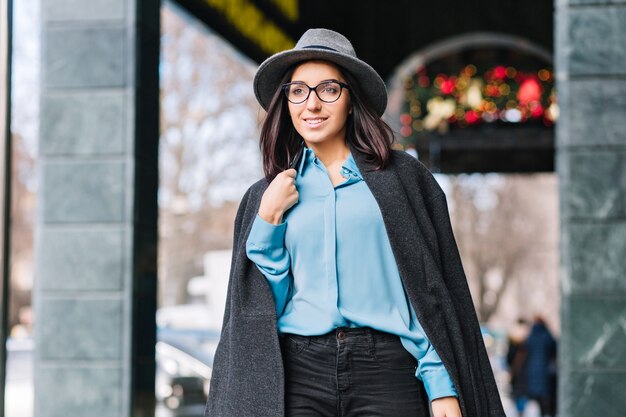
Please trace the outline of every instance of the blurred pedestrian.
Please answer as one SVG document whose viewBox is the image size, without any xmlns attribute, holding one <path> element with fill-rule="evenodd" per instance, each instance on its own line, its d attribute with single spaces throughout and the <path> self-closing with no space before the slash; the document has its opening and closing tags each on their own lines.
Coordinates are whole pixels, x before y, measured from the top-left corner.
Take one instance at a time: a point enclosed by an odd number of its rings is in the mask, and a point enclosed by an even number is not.
<svg viewBox="0 0 626 417">
<path fill-rule="evenodd" d="M 527 355 L 528 355 L 526 343 L 529 332 L 529 324 L 525 319 L 519 318 L 514 326 L 509 333 L 507 357 L 506 357 L 510 375 L 510 380 L 511 396 L 515 404 L 517 412 L 519 417 L 523 416 L 526 404 L 528 400 L 527 385 Z"/>
<path fill-rule="evenodd" d="M 398 416 L 429 417 L 429 405 L 435 417 L 504 417 L 503 411 L 450 224 L 445 195 L 430 172 L 410 154 L 392 150 L 393 134 L 381 118 L 387 103 L 386 86 L 374 69 L 358 58 L 350 42 L 340 34 L 323 28 L 306 31 L 293 49 L 273 55 L 260 65 L 254 80 L 255 95 L 267 112 L 260 138 L 265 177 L 250 188 L 241 203 L 236 220 L 232 268 L 224 324 L 215 358 L 206 416 L 216 417 L 265 416 Z"/>
<path fill-rule="evenodd" d="M 526 364 L 527 390 L 529 398 L 537 401 L 540 407 L 542 417 L 553 416 L 555 411 L 553 406 L 556 394 L 555 390 L 556 366 L 556 352 L 557 346 L 556 341 L 547 327 L 544 320 L 541 316 L 537 315 L 534 319 L 526 344 L 527 355 Z"/>
</svg>

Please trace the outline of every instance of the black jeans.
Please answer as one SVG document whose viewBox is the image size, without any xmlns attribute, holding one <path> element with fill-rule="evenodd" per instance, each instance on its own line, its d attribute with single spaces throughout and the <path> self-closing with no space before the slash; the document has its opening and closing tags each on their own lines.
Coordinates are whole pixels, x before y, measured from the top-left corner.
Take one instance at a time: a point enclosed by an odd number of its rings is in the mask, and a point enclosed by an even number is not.
<svg viewBox="0 0 626 417">
<path fill-rule="evenodd" d="M 308 337 L 290 334 L 281 334 L 281 345 L 285 370 L 285 408 L 287 417 L 335 416 L 340 417 L 429 417 L 428 404 L 422 383 L 415 376 L 417 361 L 402 345 L 398 336 L 366 328 L 339 328 L 325 335 Z"/>
</svg>

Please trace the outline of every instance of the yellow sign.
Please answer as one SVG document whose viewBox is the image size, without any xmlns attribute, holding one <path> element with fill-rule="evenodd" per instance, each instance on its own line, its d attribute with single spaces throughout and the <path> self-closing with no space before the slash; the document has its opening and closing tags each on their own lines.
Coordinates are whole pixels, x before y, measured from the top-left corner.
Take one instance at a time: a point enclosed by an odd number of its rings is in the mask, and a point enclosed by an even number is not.
<svg viewBox="0 0 626 417">
<path fill-rule="evenodd" d="M 293 47 L 295 42 L 274 23 L 266 18 L 262 12 L 252 3 L 248 0 L 204 0 L 207 5 L 219 11 L 234 28 L 247 38 L 259 46 L 262 50 L 270 55 Z M 291 13 L 297 18 L 298 13 L 297 0 L 275 0 L 276 4 L 284 14 Z"/>
<path fill-rule="evenodd" d="M 283 15 L 291 21 L 294 22 L 299 19 L 299 15 L 298 0 L 272 0 L 275 6 L 281 11 Z"/>
</svg>

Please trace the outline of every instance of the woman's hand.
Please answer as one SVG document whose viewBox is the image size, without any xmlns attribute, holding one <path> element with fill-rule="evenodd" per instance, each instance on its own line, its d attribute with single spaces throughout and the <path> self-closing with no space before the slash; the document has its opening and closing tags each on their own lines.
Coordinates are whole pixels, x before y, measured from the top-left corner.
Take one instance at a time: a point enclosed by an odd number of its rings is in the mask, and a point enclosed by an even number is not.
<svg viewBox="0 0 626 417">
<path fill-rule="evenodd" d="M 277 224 L 281 223 L 283 214 L 298 201 L 298 193 L 295 184 L 295 178 L 297 173 L 295 169 L 287 169 L 276 176 L 269 185 L 262 197 L 259 209 L 259 216 L 264 220 L 272 224 Z"/>
<path fill-rule="evenodd" d="M 431 404 L 433 415 L 433 417 L 462 417 L 460 409 L 459 403 L 456 397 L 442 397 L 444 398 L 439 398 L 432 401 Z"/>
</svg>

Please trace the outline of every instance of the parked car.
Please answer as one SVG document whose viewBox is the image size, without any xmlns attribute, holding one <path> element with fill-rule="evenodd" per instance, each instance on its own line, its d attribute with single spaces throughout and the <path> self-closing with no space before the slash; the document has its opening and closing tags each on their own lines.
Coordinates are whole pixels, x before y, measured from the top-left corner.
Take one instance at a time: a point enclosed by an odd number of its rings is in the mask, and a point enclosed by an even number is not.
<svg viewBox="0 0 626 417">
<path fill-rule="evenodd" d="M 157 402 L 156 417 L 202 417 L 207 398 L 212 371 L 213 357 L 219 336 L 219 332 L 206 330 L 195 330 L 167 328 L 159 328 L 156 349 L 157 370 L 156 375 L 156 394 Z"/>
</svg>

